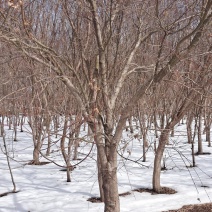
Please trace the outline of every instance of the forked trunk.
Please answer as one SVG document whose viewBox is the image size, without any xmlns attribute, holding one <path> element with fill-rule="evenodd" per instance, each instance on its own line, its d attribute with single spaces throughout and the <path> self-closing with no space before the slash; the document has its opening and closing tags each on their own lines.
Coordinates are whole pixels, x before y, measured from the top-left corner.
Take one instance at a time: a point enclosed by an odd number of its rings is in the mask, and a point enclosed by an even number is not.
<svg viewBox="0 0 212 212">
<path fill-rule="evenodd" d="M 95 141 L 97 145 L 98 159 L 98 168 L 99 184 L 101 196 L 103 198 L 105 205 L 104 211 L 107 212 L 119 212 L 120 210 L 119 196 L 118 192 L 117 173 L 117 142 L 113 143 L 113 139 L 110 133 L 104 132 L 103 134 L 103 126 L 96 126 L 96 132 L 94 138 Z"/>
</svg>

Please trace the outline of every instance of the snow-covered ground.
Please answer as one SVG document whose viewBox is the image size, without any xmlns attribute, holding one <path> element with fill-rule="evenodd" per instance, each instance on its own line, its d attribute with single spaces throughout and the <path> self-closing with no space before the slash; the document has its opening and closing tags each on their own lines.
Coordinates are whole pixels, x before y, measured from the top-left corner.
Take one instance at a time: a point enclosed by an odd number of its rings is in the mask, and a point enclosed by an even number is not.
<svg viewBox="0 0 212 212">
<path fill-rule="evenodd" d="M 124 156 L 132 160 L 138 160 L 137 163 L 119 158 L 118 177 L 119 193 L 130 191 L 130 195 L 124 197 L 120 197 L 121 212 L 159 212 L 171 209 L 176 209 L 186 204 L 194 204 L 210 202 L 212 198 L 212 166 L 211 159 L 212 155 L 207 155 L 195 156 L 197 167 L 193 168 L 186 168 L 190 165 L 191 157 L 191 147 L 186 142 L 186 136 L 185 125 L 177 126 L 177 130 L 174 138 L 170 138 L 171 145 L 167 146 L 164 158 L 167 170 L 161 172 L 161 182 L 163 186 L 170 187 L 176 190 L 177 194 L 168 195 L 164 194 L 152 195 L 149 193 L 140 193 L 131 190 L 138 188 L 151 188 L 154 152 L 153 149 L 154 138 L 150 136 L 148 138 L 151 146 L 147 154 L 147 162 L 142 163 L 142 146 L 138 139 L 132 139 L 132 136 L 124 132 L 124 138 L 121 144 L 122 148 L 129 141 L 124 153 Z M 17 187 L 20 192 L 15 194 L 10 194 L 0 198 L 0 212 L 11 212 L 15 211 L 20 212 L 67 212 L 94 212 L 103 211 L 103 203 L 91 203 L 86 200 L 91 197 L 99 196 L 97 178 L 96 155 L 96 149 L 94 147 L 89 157 L 84 162 L 80 163 L 72 173 L 72 182 L 66 183 L 66 172 L 61 172 L 61 168 L 52 163 L 40 166 L 24 165 L 32 159 L 33 144 L 30 134 L 24 132 L 18 134 L 18 142 L 12 142 L 13 133 L 6 128 L 6 136 L 8 148 L 10 152 L 12 170 Z M 0 138 L 0 143 L 1 147 L 0 154 L 0 194 L 12 190 L 12 185 L 5 155 L 2 151 L 4 151 L 2 138 Z M 52 146 L 52 150 L 56 150 L 51 154 L 50 159 L 64 166 L 62 155 L 59 151 L 59 143 Z M 90 149 L 92 144 L 82 143 L 79 149 L 79 158 L 83 159 Z M 205 152 L 212 152 L 212 148 L 207 147 L 205 140 L 205 135 L 203 135 L 203 148 Z M 47 161 L 43 157 L 40 161 Z M 77 163 L 77 160 L 72 163 Z"/>
</svg>

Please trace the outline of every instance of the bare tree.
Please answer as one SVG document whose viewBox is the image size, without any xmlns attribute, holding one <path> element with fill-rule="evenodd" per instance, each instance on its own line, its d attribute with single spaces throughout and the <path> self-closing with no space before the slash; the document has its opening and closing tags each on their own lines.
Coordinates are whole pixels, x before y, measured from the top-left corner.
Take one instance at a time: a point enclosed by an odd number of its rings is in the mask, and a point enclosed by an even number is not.
<svg viewBox="0 0 212 212">
<path fill-rule="evenodd" d="M 208 68 L 208 60 L 210 56 L 208 55 L 203 57 L 204 62 L 206 62 L 205 66 L 198 66 L 199 69 L 195 70 L 197 76 L 195 81 L 193 81 L 193 86 L 189 88 L 189 92 L 183 92 L 187 90 L 187 84 L 181 84 L 181 89 L 179 89 L 175 98 L 174 105 L 171 115 L 170 119 L 166 125 L 166 127 L 161 132 L 159 140 L 159 144 L 156 153 L 154 161 L 153 180 L 153 189 L 159 193 L 163 191 L 163 187 L 161 187 L 160 182 L 161 162 L 166 143 L 169 138 L 169 134 L 175 125 L 180 122 L 184 115 L 191 109 L 193 104 L 197 104 L 198 108 L 198 113 L 195 118 L 198 118 L 198 153 L 201 154 L 203 150 L 202 149 L 202 141 L 201 136 L 202 132 L 201 128 L 202 120 L 201 110 L 204 105 L 202 101 L 202 95 L 204 95 L 204 90 L 210 86 L 212 79 L 210 72 Z M 192 152 L 193 150 L 193 139 L 192 141 Z M 192 153 L 193 157 L 195 155 Z"/>
<path fill-rule="evenodd" d="M 41 64 L 49 69 L 61 80 L 71 93 L 71 99 L 77 103 L 82 115 L 93 132 L 98 154 L 100 187 L 102 188 L 101 197 L 105 203 L 105 211 L 110 212 L 120 211 L 117 180 L 117 147 L 120 141 L 127 119 L 131 117 L 132 110 L 140 99 L 144 97 L 148 89 L 154 85 L 156 87 L 171 71 L 180 61 L 189 56 L 201 38 L 205 36 L 203 32 L 207 28 L 212 16 L 211 10 L 212 2 L 208 1 L 193 0 L 189 2 L 182 0 L 180 7 L 175 0 L 161 2 L 157 1 L 98 1 L 94 0 L 82 1 L 50 1 L 34 1 L 13 3 L 9 5 L 2 3 L 0 40 L 16 47 L 18 52 L 31 59 L 37 64 Z M 122 95 L 127 80 L 137 73 L 148 70 L 148 75 L 140 85 L 136 85 L 135 92 L 126 99 Z M 164 129 L 172 128 L 178 118 L 182 118 L 181 113 L 172 119 L 175 120 Z M 187 101 L 182 107 L 188 107 Z"/>
</svg>

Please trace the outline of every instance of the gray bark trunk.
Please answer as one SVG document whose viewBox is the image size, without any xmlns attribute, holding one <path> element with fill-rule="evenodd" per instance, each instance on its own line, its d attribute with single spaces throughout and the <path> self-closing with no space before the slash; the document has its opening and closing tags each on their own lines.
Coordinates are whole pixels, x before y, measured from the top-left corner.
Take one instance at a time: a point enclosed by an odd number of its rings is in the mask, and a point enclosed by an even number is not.
<svg viewBox="0 0 212 212">
<path fill-rule="evenodd" d="M 98 123 L 98 124 L 95 128 L 94 139 L 97 145 L 98 159 L 98 169 L 100 193 L 102 198 L 104 199 L 105 206 L 104 211 L 107 212 L 119 212 L 120 210 L 120 205 L 118 192 L 117 173 L 117 142 L 113 141 L 113 136 L 111 135 L 112 129 L 108 130 L 103 128 L 102 124 Z"/>
</svg>

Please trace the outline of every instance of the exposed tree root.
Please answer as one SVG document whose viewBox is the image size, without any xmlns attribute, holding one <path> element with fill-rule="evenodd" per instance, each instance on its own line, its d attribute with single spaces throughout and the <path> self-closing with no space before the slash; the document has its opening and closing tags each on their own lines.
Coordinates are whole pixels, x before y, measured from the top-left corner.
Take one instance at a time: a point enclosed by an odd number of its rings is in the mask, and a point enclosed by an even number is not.
<svg viewBox="0 0 212 212">
<path fill-rule="evenodd" d="M 45 162 L 40 162 L 38 163 L 33 160 L 29 162 L 25 165 L 45 165 L 50 163 L 52 163 L 47 161 Z"/>
<path fill-rule="evenodd" d="M 0 194 L 0 197 L 3 197 L 8 195 L 9 194 L 17 193 L 21 191 L 8 191 L 10 192 L 5 192 Z"/>
<path fill-rule="evenodd" d="M 101 203 L 102 202 L 100 198 L 101 197 L 92 197 L 86 200 L 89 201 L 93 203 Z M 131 194 L 130 192 L 125 192 L 118 195 L 124 197 Z"/>
</svg>

